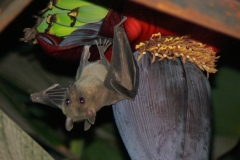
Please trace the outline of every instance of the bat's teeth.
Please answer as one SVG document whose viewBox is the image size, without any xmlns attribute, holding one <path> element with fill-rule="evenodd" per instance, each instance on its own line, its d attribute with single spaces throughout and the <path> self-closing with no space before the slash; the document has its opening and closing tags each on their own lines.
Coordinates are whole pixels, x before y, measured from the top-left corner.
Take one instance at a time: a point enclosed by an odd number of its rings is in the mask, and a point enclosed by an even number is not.
<svg viewBox="0 0 240 160">
<path fill-rule="evenodd" d="M 72 130 L 73 126 L 73 120 L 71 118 L 67 117 L 65 125 L 67 131 L 68 131 Z"/>
</svg>

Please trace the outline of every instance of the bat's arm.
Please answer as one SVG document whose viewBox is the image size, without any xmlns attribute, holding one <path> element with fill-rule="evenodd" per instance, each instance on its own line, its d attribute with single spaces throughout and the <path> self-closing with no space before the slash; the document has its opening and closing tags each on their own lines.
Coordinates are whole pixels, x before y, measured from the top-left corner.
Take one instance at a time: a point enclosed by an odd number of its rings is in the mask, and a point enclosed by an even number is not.
<svg viewBox="0 0 240 160">
<path fill-rule="evenodd" d="M 77 81 L 80 77 L 82 73 L 84 67 L 88 64 L 89 64 L 88 58 L 89 60 L 90 54 L 91 54 L 89 50 L 90 50 L 91 45 L 85 45 L 83 49 L 82 56 L 81 54 L 80 62 L 76 75 L 76 79 Z"/>
</svg>

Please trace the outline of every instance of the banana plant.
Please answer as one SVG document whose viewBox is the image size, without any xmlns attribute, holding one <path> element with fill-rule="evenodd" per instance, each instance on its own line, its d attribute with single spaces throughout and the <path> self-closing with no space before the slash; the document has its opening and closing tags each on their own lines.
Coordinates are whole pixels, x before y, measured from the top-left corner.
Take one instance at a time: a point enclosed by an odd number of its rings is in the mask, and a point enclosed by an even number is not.
<svg viewBox="0 0 240 160">
<path fill-rule="evenodd" d="M 25 42 L 30 42 L 37 43 L 35 37 L 39 33 L 46 33 L 62 37 L 66 37 L 78 28 L 87 24 L 101 22 L 105 17 L 109 10 L 107 6 L 103 6 L 103 4 L 95 2 L 86 1 L 80 0 L 74 0 L 70 2 L 65 0 L 50 0 L 50 1 L 46 8 L 39 12 L 39 16 L 34 16 L 37 20 L 36 25 L 32 28 L 28 28 L 24 29 L 25 35 L 21 40 Z"/>
<path fill-rule="evenodd" d="M 91 5 L 82 6 L 74 5 L 75 0 L 71 1 L 60 0 L 59 4 L 51 0 L 49 6 L 41 12 L 46 23 L 39 22 L 33 28 L 25 31 L 25 36 L 22 40 L 28 42 L 36 38 L 39 44 L 46 53 L 56 58 L 72 60 L 79 60 L 80 56 L 84 57 L 84 46 L 92 45 L 89 51 L 91 54 L 88 60 L 94 61 L 100 58 L 98 52 L 98 48 L 95 44 L 96 39 L 109 37 L 114 39 L 114 27 L 121 21 L 123 16 L 128 18 L 123 24 L 127 36 L 139 68 L 139 86 L 135 101 L 123 100 L 112 105 L 116 123 L 123 141 L 131 158 L 140 160 L 151 159 L 208 159 L 210 151 L 212 132 L 212 109 L 211 88 L 206 75 L 217 72 L 215 63 L 219 57 L 216 56 L 216 52 L 225 47 L 224 44 L 228 39 L 222 35 L 196 25 L 150 9 L 132 2 L 119 0 L 114 2 L 108 11 L 102 7 Z M 108 61 L 111 61 L 112 47 L 104 53 Z M 72 127 L 72 121 L 67 121 L 68 126 Z M 92 117 L 87 122 L 93 124 Z M 84 63 L 88 64 L 89 62 L 81 61 L 80 66 Z M 124 47 L 121 48 L 117 51 L 124 51 Z M 94 10 L 90 16 L 89 10 Z M 94 11 L 99 9 L 99 14 Z M 159 58 L 156 63 L 154 59 Z M 65 13 L 65 9 L 70 11 Z M 46 95 L 49 90 L 45 90 Z M 207 74 L 202 73 L 206 70 Z M 51 6 L 54 6 L 51 12 Z M 40 29 L 41 25 L 44 29 Z M 61 3 L 67 6 L 60 5 Z"/>
</svg>

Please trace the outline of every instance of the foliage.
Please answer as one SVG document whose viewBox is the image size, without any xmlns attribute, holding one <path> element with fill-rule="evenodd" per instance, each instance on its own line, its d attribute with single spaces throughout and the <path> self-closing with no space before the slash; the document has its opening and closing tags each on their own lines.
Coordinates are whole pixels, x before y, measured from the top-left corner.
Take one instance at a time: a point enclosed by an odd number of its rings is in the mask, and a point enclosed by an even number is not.
<svg viewBox="0 0 240 160">
<path fill-rule="evenodd" d="M 27 56 L 16 53 L 11 53 L 0 60 L 0 91 L 1 109 L 7 114 L 50 153 L 55 159 L 87 159 L 91 160 L 102 159 L 112 159 L 112 157 L 117 160 L 126 159 L 122 151 L 123 147 L 115 126 L 113 117 L 111 107 L 105 107 L 98 115 L 96 124 L 89 132 L 84 132 L 82 123 L 77 124 L 71 132 L 67 132 L 65 129 L 65 117 L 59 109 L 37 104 L 34 104 L 30 102 L 29 94 L 33 92 L 41 90 L 57 82 L 59 82 L 61 86 L 65 87 L 74 80 L 73 72 L 56 74 L 56 72 L 47 70 L 45 67 L 50 67 L 55 68 L 59 70 L 58 66 L 62 66 L 65 62 L 58 62 L 52 59 L 49 61 L 45 59 L 50 57 L 43 57 L 42 61 L 44 61 L 44 67 L 41 63 L 41 58 L 37 58 L 32 54 Z M 11 128 L 5 133 L 14 132 L 14 126 L 12 130 Z M 36 143 L 28 138 L 28 139 L 30 144 Z M 72 68 L 77 68 L 77 64 L 73 64 Z M 37 152 L 41 149 L 32 147 Z M 69 69 L 71 66 L 64 65 Z M 20 139 L 25 138 L 19 135 Z M 4 137 L 2 141 L 7 141 Z M 63 76 L 65 74 L 69 74 L 67 75 Z"/>
</svg>

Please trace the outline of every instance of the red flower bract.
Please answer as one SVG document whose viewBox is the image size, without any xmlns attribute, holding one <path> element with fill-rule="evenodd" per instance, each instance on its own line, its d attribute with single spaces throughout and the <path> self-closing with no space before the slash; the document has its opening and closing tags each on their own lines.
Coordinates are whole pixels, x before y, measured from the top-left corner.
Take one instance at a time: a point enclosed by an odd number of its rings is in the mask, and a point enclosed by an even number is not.
<svg viewBox="0 0 240 160">
<path fill-rule="evenodd" d="M 53 35 L 45 34 L 38 34 L 36 37 L 40 46 L 42 47 L 43 51 L 49 55 L 59 59 L 74 61 L 79 60 L 80 58 L 80 56 L 83 50 L 83 46 L 79 45 L 70 45 L 61 47 L 57 45 L 60 43 L 55 39 L 59 38 Z M 91 54 L 89 60 L 92 61 L 99 59 L 98 50 L 96 46 L 92 46 L 90 49 L 90 52 L 95 54 Z M 112 48 L 110 47 L 107 51 L 105 55 L 109 61 L 111 58 Z M 54 43 L 52 44 L 48 43 L 48 42 L 41 38 L 41 36 L 46 38 L 50 41 Z"/>
<path fill-rule="evenodd" d="M 113 36 L 113 30 L 114 26 L 120 22 L 123 16 L 126 16 L 128 19 L 124 22 L 124 26 L 133 50 L 134 50 L 136 44 L 149 39 L 153 33 L 157 33 L 160 32 L 162 36 L 169 36 L 190 35 L 193 40 L 199 41 L 205 44 L 210 47 L 212 47 L 214 51 L 218 51 L 226 46 L 229 39 L 228 37 L 224 35 L 189 22 L 183 20 L 166 14 L 161 12 L 156 11 L 141 5 L 134 3 L 135 2 L 126 1 L 123 6 L 123 3 L 116 2 L 110 10 L 105 19 L 99 31 L 100 36 L 112 38 Z M 36 37 L 40 45 L 46 53 L 56 58 L 68 60 L 78 61 L 82 52 L 83 45 L 70 45 L 62 47 L 58 46 L 62 39 L 53 35 L 45 34 L 40 34 Z M 95 45 L 91 47 L 91 55 L 90 60 L 95 60 L 99 59 L 99 55 Z M 106 58 L 110 61 L 111 57 L 111 53 L 112 49 L 110 48 L 106 53 Z M 51 44 L 39 37 L 41 36 L 46 38 L 53 43 Z"/>
</svg>

